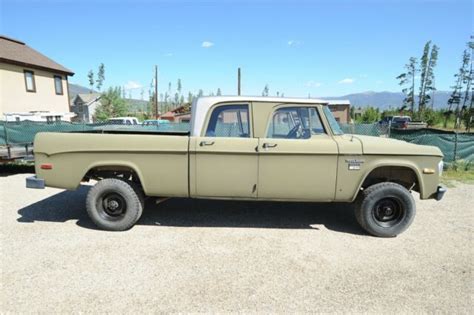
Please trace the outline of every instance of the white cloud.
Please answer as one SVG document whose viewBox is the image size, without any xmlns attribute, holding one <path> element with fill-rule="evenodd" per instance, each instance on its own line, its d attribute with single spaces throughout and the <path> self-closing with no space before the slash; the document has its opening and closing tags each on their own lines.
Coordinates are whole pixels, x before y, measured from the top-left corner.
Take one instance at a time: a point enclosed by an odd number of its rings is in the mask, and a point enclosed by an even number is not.
<svg viewBox="0 0 474 315">
<path fill-rule="evenodd" d="M 133 81 L 128 81 L 124 86 L 125 90 L 130 90 L 139 89 L 143 87 L 139 82 Z"/>
<path fill-rule="evenodd" d="M 201 46 L 204 48 L 209 48 L 215 45 L 213 44 L 215 43 L 208 41 L 204 41 Z"/>
<path fill-rule="evenodd" d="M 355 79 L 351 78 L 346 78 L 344 79 L 339 81 L 338 83 L 341 84 L 351 84 L 355 82 Z"/>
<path fill-rule="evenodd" d="M 321 86 L 322 84 L 320 82 L 316 82 L 312 80 L 311 80 L 307 82 L 306 85 L 307 87 L 311 87 L 316 88 Z"/>
<path fill-rule="evenodd" d="M 298 40 L 290 40 L 287 42 L 288 46 L 298 46 L 302 44 L 302 42 Z"/>
<path fill-rule="evenodd" d="M 166 57 L 172 57 L 173 55 L 174 54 L 170 52 L 163 55 Z"/>
</svg>

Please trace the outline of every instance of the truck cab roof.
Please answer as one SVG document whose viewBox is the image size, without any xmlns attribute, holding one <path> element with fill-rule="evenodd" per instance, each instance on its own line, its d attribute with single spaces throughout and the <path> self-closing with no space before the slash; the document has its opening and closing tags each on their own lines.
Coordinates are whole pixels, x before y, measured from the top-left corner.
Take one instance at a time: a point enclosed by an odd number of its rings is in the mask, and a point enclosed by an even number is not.
<svg viewBox="0 0 474 315">
<path fill-rule="evenodd" d="M 299 98 L 272 97 L 252 96 L 210 96 L 208 97 L 199 97 L 194 100 L 191 109 L 191 135 L 196 136 L 200 134 L 205 123 L 206 117 L 212 106 L 221 103 L 234 103 L 243 102 L 247 103 L 251 102 L 264 103 L 284 103 L 305 104 L 324 105 L 328 105 L 328 101 L 319 99 Z"/>
</svg>

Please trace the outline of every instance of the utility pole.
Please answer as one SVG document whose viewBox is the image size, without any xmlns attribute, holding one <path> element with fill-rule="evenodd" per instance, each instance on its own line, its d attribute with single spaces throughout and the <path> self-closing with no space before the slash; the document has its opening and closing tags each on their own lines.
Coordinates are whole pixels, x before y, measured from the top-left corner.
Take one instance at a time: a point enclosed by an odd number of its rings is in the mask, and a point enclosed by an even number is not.
<svg viewBox="0 0 474 315">
<path fill-rule="evenodd" d="M 158 107 L 159 109 L 158 102 L 158 68 L 156 64 L 155 66 L 155 78 L 154 95 L 155 115 L 155 119 L 157 119 L 159 114 Z"/>
<path fill-rule="evenodd" d="M 238 94 L 240 97 L 241 93 L 241 70 L 239 66 L 238 71 Z"/>
</svg>

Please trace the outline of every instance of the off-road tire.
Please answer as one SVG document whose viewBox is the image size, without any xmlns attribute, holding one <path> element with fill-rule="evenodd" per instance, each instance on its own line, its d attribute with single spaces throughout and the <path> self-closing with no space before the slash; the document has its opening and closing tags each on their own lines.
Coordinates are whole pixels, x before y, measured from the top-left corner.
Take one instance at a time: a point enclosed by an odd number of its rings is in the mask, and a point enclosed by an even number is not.
<svg viewBox="0 0 474 315">
<path fill-rule="evenodd" d="M 115 178 L 108 178 L 98 181 L 90 190 L 86 199 L 86 208 L 89 216 L 94 223 L 101 229 L 113 231 L 122 231 L 130 229 L 141 217 L 144 207 L 144 195 L 141 188 L 136 183 Z"/>
<path fill-rule="evenodd" d="M 414 219 L 416 212 L 416 207 L 414 199 L 410 192 L 404 186 L 390 182 L 383 182 L 371 186 L 361 192 L 358 197 L 355 207 L 355 215 L 357 220 L 361 227 L 374 236 L 383 237 L 393 237 L 402 233 L 410 226 Z"/>
</svg>

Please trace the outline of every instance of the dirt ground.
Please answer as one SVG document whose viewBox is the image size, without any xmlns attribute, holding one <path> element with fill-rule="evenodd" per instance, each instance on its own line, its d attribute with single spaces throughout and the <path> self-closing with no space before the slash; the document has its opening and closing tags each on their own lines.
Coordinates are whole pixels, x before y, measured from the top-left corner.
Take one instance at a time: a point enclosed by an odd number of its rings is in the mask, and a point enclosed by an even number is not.
<svg viewBox="0 0 474 315">
<path fill-rule="evenodd" d="M 0 176 L 1 264 L 1 313 L 38 312 L 246 312 L 428 312 L 470 313 L 474 307 L 473 265 L 474 186 L 461 184 L 449 189 L 443 201 L 417 201 L 417 215 L 413 224 L 405 233 L 395 238 L 383 239 L 367 235 L 357 224 L 350 206 L 343 204 L 331 204 L 247 202 L 171 199 L 159 205 L 149 203 L 137 226 L 126 232 L 107 232 L 96 229 L 85 213 L 84 202 L 88 186 L 71 193 L 57 189 L 29 190 L 25 188 L 25 175 Z"/>
</svg>

